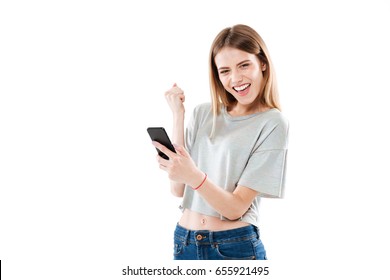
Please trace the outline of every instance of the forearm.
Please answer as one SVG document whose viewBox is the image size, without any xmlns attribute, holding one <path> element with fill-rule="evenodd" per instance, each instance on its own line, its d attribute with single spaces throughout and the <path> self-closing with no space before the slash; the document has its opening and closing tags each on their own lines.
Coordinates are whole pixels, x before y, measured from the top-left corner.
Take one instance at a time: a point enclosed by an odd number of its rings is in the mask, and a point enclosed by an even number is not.
<svg viewBox="0 0 390 280">
<path fill-rule="evenodd" d="M 182 112 L 173 114 L 173 123 L 172 140 L 174 144 L 179 145 L 184 147 L 185 146 L 184 135 L 184 109 Z"/>
<path fill-rule="evenodd" d="M 177 145 L 183 146 L 185 145 L 184 136 L 184 111 L 180 113 L 178 113 L 173 115 L 173 124 L 172 139 L 173 143 Z M 178 183 L 174 181 L 171 181 L 170 184 L 171 188 L 171 192 L 174 196 L 181 197 L 183 196 L 184 192 L 184 186 L 186 186 L 182 183 Z"/>
<path fill-rule="evenodd" d="M 258 194 L 255 190 L 247 187 L 238 185 L 235 189 L 233 193 L 224 190 L 215 184 L 209 179 L 205 175 L 195 164 L 187 150 L 182 146 L 175 146 L 176 153 L 172 152 L 168 148 L 157 142 L 153 142 L 153 145 L 168 156 L 169 160 L 159 157 L 158 160 L 160 168 L 168 173 L 169 177 L 172 181 L 171 189 L 173 194 L 177 196 L 182 196 L 184 192 L 184 185 L 186 184 L 192 187 L 196 191 L 218 212 L 222 215 L 231 220 L 239 219 L 249 208 L 253 200 Z M 177 183 L 173 183 L 174 182 L 181 182 L 181 184 Z"/>
<path fill-rule="evenodd" d="M 225 190 L 215 184 L 208 178 L 207 178 L 200 188 L 196 190 L 210 205 L 212 207 L 219 213 L 230 220 L 237 220 L 245 214 L 257 193 L 254 191 L 247 188 L 239 187 L 235 190 L 233 193 Z M 198 175 L 198 178 L 199 184 L 205 174 L 201 173 L 203 175 Z M 197 185 L 191 187 L 197 188 Z M 237 192 L 238 188 L 241 189 Z"/>
</svg>

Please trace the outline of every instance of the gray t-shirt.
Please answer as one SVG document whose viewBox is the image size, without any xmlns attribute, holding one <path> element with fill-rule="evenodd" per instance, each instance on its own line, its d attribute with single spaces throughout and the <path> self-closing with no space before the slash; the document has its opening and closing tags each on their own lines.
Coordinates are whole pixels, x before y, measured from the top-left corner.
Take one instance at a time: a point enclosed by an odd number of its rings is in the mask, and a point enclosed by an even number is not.
<svg viewBox="0 0 390 280">
<path fill-rule="evenodd" d="M 205 103 L 196 107 L 186 130 L 186 147 L 199 169 L 206 173 L 212 182 L 229 192 L 233 192 L 237 185 L 244 186 L 256 190 L 259 194 L 254 200 L 246 213 L 240 218 L 243 221 L 257 226 L 259 213 L 260 197 L 282 197 L 284 188 L 288 135 L 288 122 L 277 109 L 272 109 L 265 112 L 239 117 L 233 117 L 226 112 L 226 108 L 222 108 L 221 113 L 217 116 L 214 137 L 210 140 L 210 134 L 213 122 L 213 116 L 210 103 Z M 222 220 L 228 220 L 214 210 L 199 194 L 190 187 L 186 186 L 181 207 L 206 215 L 218 217 Z"/>
</svg>

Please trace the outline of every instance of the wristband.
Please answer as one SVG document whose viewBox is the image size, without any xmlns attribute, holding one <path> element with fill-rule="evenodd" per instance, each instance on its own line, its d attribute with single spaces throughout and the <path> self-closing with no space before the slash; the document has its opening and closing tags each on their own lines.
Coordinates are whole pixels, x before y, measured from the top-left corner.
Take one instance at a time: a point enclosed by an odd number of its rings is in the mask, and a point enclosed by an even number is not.
<svg viewBox="0 0 390 280">
<path fill-rule="evenodd" d="M 200 184 L 200 185 L 195 188 L 191 188 L 194 190 L 197 190 L 203 185 L 207 178 L 207 174 L 205 172 L 205 176 L 203 180 Z"/>
</svg>

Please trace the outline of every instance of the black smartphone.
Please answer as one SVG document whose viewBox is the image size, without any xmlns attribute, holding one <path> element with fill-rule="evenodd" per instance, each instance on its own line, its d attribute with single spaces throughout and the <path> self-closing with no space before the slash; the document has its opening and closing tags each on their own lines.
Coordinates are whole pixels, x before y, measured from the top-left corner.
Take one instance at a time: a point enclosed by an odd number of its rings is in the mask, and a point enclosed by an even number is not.
<svg viewBox="0 0 390 280">
<path fill-rule="evenodd" d="M 160 143 L 166 147 L 173 152 L 177 153 L 176 152 L 175 149 L 168 136 L 168 135 L 163 127 L 150 127 L 146 129 L 149 134 L 152 140 Z M 156 148 L 159 155 L 165 159 L 169 160 L 169 157 L 165 154 Z"/>
</svg>

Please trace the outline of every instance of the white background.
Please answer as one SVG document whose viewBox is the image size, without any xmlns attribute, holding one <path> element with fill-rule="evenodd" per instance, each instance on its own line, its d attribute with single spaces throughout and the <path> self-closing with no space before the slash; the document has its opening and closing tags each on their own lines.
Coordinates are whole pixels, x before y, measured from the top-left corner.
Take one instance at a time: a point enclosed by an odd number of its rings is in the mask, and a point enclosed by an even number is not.
<svg viewBox="0 0 390 280">
<path fill-rule="evenodd" d="M 290 122 L 290 139 L 286 199 L 263 199 L 261 207 L 261 232 L 275 275 L 314 277 L 318 279 L 364 276 L 374 279 L 386 279 L 389 247 L 388 207 L 389 169 L 388 99 L 390 5 L 388 1 L 199 1 L 0 1 L 0 255 L 3 279 L 122 279 L 121 268 L 136 263 L 152 266 L 171 265 L 172 233 L 180 213 L 177 207 L 181 201 L 169 194 L 167 175 L 158 169 L 154 149 L 146 132 L 147 126 L 163 126 L 171 132 L 171 117 L 163 94 L 175 82 L 185 90 L 187 118 L 196 104 L 209 101 L 207 63 L 209 48 L 214 37 L 223 28 L 239 23 L 248 24 L 257 30 L 265 40 L 276 68 L 284 113 Z"/>
</svg>

